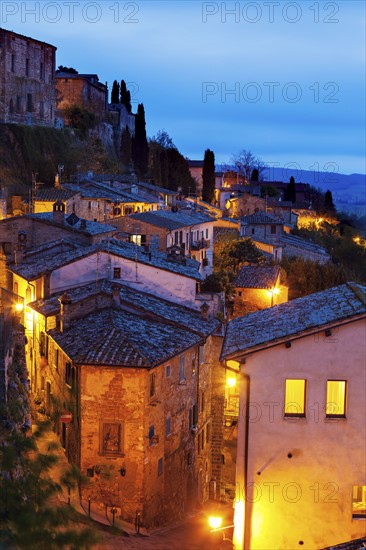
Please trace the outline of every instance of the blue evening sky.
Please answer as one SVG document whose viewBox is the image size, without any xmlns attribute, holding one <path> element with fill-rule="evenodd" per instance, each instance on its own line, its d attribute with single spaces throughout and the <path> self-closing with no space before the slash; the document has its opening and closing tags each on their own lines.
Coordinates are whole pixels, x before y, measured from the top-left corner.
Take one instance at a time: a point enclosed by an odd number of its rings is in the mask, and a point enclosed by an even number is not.
<svg viewBox="0 0 366 550">
<path fill-rule="evenodd" d="M 211 148 L 215 153 L 217 163 L 229 162 L 232 155 L 245 147 L 268 163 L 295 164 L 305 170 L 311 169 L 324 170 L 328 163 L 336 164 L 342 173 L 365 173 L 365 5 L 363 1 L 312 2 L 302 1 L 225 2 L 177 1 L 127 1 L 105 0 L 97 2 L 79 0 L 24 2 L 2 0 L 0 10 L 0 25 L 4 28 L 57 45 L 57 65 L 73 66 L 81 73 L 97 73 L 101 81 L 111 86 L 114 79 L 130 82 L 135 109 L 139 101 L 145 104 L 148 136 L 152 136 L 160 129 L 165 129 L 183 154 L 194 159 L 202 159 L 205 148 Z"/>
</svg>

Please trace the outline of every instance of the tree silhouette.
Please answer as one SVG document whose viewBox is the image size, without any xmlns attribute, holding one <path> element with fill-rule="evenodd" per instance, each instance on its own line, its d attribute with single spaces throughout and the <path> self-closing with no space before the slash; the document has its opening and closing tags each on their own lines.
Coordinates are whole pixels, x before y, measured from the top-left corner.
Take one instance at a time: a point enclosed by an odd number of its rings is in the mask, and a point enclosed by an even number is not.
<svg viewBox="0 0 366 550">
<path fill-rule="evenodd" d="M 209 203 L 213 202 L 215 194 L 215 157 L 213 151 L 207 149 L 204 155 L 204 159 L 202 175 L 203 184 L 202 189 L 202 200 Z"/>
<path fill-rule="evenodd" d="M 120 86 L 119 84 L 115 79 L 112 86 L 111 99 L 111 103 L 114 104 L 118 104 L 120 101 Z"/>
</svg>

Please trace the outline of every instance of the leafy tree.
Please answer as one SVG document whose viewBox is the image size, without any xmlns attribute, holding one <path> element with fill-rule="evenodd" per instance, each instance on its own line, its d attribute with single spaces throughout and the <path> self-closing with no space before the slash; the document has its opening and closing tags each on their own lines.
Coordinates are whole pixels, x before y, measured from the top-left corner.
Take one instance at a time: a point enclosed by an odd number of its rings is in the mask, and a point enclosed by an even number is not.
<svg viewBox="0 0 366 550">
<path fill-rule="evenodd" d="M 291 176 L 290 180 L 287 186 L 285 191 L 284 198 L 285 201 L 296 202 L 296 186 L 294 178 Z"/>
<path fill-rule="evenodd" d="M 57 70 L 57 71 L 72 74 L 79 74 L 78 71 L 71 67 L 68 67 L 60 65 Z"/>
<path fill-rule="evenodd" d="M 126 82 L 123 80 L 121 81 L 120 90 L 120 103 L 124 105 L 129 113 L 131 113 L 132 109 L 131 102 L 131 96 L 130 91 L 127 90 Z"/>
<path fill-rule="evenodd" d="M 146 132 L 145 112 L 143 104 L 138 105 L 137 113 L 135 119 L 135 135 L 132 141 L 132 157 L 136 168 L 140 177 L 144 177 L 147 173 L 148 169 L 148 155 L 149 153 Z"/>
<path fill-rule="evenodd" d="M 209 203 L 213 202 L 215 194 L 215 157 L 213 151 L 207 149 L 204 155 L 204 159 L 202 177 L 203 182 L 202 191 L 202 200 Z"/>
<path fill-rule="evenodd" d="M 264 198 L 265 196 L 270 197 L 275 197 L 279 195 L 279 194 L 278 190 L 274 187 L 270 185 L 261 185 L 261 197 Z"/>
<path fill-rule="evenodd" d="M 232 156 L 231 162 L 235 165 L 237 170 L 240 175 L 244 177 L 249 182 L 252 176 L 253 170 L 257 170 L 259 179 L 267 168 L 265 164 L 261 159 L 256 157 L 250 150 L 243 149 L 238 153 Z"/>
<path fill-rule="evenodd" d="M 86 136 L 88 130 L 94 128 L 96 124 L 96 118 L 94 114 L 81 107 L 77 105 L 73 105 L 65 109 L 65 114 L 68 119 L 71 126 L 72 127 L 79 130 L 82 136 Z"/>
<path fill-rule="evenodd" d="M 130 132 L 128 127 L 127 125 L 123 131 L 121 139 L 121 153 L 120 157 L 122 162 L 127 169 L 130 165 L 132 157 L 132 141 Z"/>
<path fill-rule="evenodd" d="M 25 408 L 29 407 L 28 391 L 26 383 L 27 374 L 24 359 L 16 346 L 11 367 L 9 371 L 8 400 L 6 405 L 2 404 L 0 430 L 1 441 L 0 450 L 0 548 L 55 550 L 61 548 L 90 548 L 97 538 L 91 528 L 82 528 L 79 524 L 78 515 L 72 507 L 61 503 L 55 504 L 54 500 L 61 491 L 63 486 L 73 487 L 81 479 L 77 469 L 73 468 L 57 483 L 50 478 L 49 472 L 59 459 L 50 445 L 47 454 L 39 452 L 39 440 L 50 427 L 50 422 L 40 423 L 32 435 L 26 424 L 22 423 L 25 413 Z"/>
<path fill-rule="evenodd" d="M 172 139 L 169 135 L 165 130 L 159 130 L 156 135 L 151 138 L 151 141 L 156 143 L 163 148 L 168 149 L 177 149 Z"/>
<path fill-rule="evenodd" d="M 119 84 L 115 79 L 112 86 L 111 99 L 111 103 L 114 104 L 118 104 L 120 101 L 120 86 Z"/>
<path fill-rule="evenodd" d="M 195 180 L 191 177 L 187 160 L 181 154 L 176 147 L 168 133 L 164 130 L 158 132 L 155 136 L 149 140 L 149 172 L 155 183 L 165 188 L 169 188 L 175 190 L 182 188 L 183 194 L 187 195 L 189 191 L 195 191 Z"/>
</svg>

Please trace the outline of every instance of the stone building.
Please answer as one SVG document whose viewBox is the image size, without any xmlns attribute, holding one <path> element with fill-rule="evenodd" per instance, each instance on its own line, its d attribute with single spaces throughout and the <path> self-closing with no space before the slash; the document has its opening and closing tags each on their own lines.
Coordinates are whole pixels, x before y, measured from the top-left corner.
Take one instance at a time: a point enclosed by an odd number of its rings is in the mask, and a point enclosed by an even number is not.
<svg viewBox="0 0 366 550">
<path fill-rule="evenodd" d="M 1 81 L 0 106 L 0 122 L 5 123 L 46 125 L 53 127 L 55 115 L 55 57 L 56 47 L 34 39 L 0 28 L 0 77 Z"/>
<path fill-rule="evenodd" d="M 102 84 L 96 74 L 74 74 L 65 72 L 57 71 L 55 77 L 57 93 L 58 108 L 63 114 L 67 108 L 77 106 L 82 108 L 94 114 L 98 122 L 105 122 L 107 117 L 108 95 L 108 89 L 106 85 Z M 65 120 L 66 124 L 69 122 L 66 115 Z"/>
<path fill-rule="evenodd" d="M 102 509 L 114 507 L 121 518 L 132 523 L 139 512 L 143 526 L 148 527 L 174 521 L 191 507 L 207 500 L 212 479 L 211 462 L 212 415 L 211 408 L 211 374 L 215 360 L 211 354 L 211 336 L 219 327 L 220 323 L 202 313 L 106 280 L 72 289 L 58 298 L 59 294 L 28 304 L 27 315 L 37 320 L 29 339 L 27 358 L 37 364 L 32 383 L 43 403 L 47 414 L 58 414 L 64 410 L 72 413 L 72 422 L 67 425 L 57 420 L 55 427 L 70 462 L 79 466 L 82 472 L 90 477 L 90 483 L 82 492 L 81 498 L 87 507 L 88 500 Z"/>
<path fill-rule="evenodd" d="M 236 378 L 239 387 L 238 392 L 236 478 L 236 492 L 234 541 L 236 549 L 249 548 L 255 550 L 270 547 L 292 550 L 298 547 L 311 550 L 330 546 L 364 536 L 366 515 L 365 452 L 366 404 L 364 396 L 366 383 L 365 328 L 366 306 L 366 287 L 352 283 L 342 285 L 232 320 L 227 327 L 221 356 L 230 375 Z"/>
<path fill-rule="evenodd" d="M 179 248 L 183 251 L 183 255 L 188 256 L 200 262 L 200 272 L 204 278 L 213 272 L 213 240 L 214 218 L 190 209 L 179 209 L 174 207 L 170 210 L 162 210 L 132 215 L 121 219 L 118 228 L 130 235 L 131 241 L 152 246 L 164 251 L 169 250 L 173 251 L 173 247 L 177 247 L 176 252 L 180 254 Z"/>
<path fill-rule="evenodd" d="M 240 271 L 234 283 L 235 292 L 234 297 L 234 313 L 235 317 L 251 312 L 270 307 L 288 301 L 288 290 L 285 286 L 281 284 L 281 271 L 279 266 L 260 266 L 254 265 L 252 266 L 243 266 Z"/>
</svg>

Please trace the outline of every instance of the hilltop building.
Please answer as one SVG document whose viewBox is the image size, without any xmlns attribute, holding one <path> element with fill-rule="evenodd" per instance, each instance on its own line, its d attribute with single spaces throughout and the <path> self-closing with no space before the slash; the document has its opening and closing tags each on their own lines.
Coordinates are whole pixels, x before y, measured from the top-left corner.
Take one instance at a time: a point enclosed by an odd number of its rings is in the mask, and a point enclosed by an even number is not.
<svg viewBox="0 0 366 550">
<path fill-rule="evenodd" d="M 0 73 L 1 77 L 0 94 L 0 123 L 54 126 L 56 101 L 55 86 L 55 59 L 56 47 L 38 40 L 9 31 L 0 28 Z"/>
</svg>

